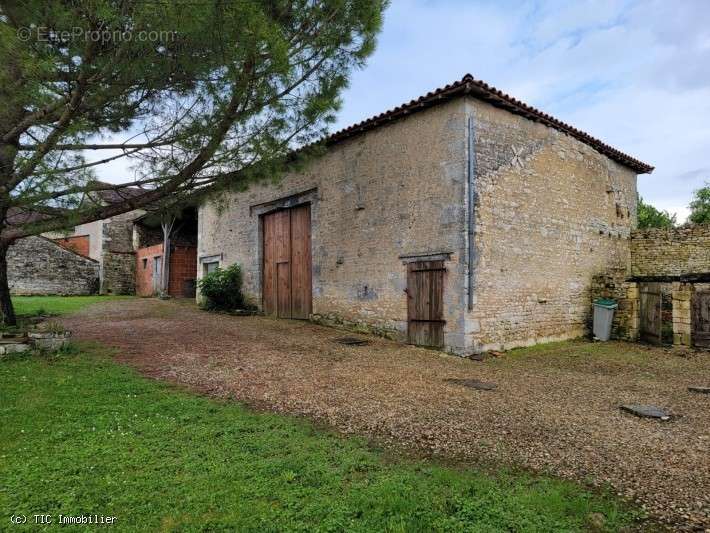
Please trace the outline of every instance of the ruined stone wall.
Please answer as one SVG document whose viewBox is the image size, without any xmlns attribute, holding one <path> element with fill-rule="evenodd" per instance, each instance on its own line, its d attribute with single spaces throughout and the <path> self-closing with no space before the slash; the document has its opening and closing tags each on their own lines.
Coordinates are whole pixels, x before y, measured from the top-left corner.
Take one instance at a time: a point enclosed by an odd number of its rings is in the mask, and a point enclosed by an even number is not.
<svg viewBox="0 0 710 533">
<path fill-rule="evenodd" d="M 408 118 L 340 143 L 312 162 L 301 172 L 289 175 L 279 183 L 254 186 L 244 193 L 224 194 L 220 201 L 210 201 L 200 208 L 198 259 L 207 256 L 221 256 L 221 266 L 227 266 L 236 262 L 242 264 L 246 291 L 256 303 L 261 303 L 261 258 L 260 217 L 254 206 L 314 189 L 311 202 L 312 232 L 313 312 L 317 319 L 365 327 L 402 339 L 407 326 L 406 267 L 399 256 L 440 252 L 450 253 L 444 287 L 445 343 L 448 350 L 461 352 L 464 348 L 463 331 L 465 249 L 465 130 L 464 101 L 460 99 L 416 114 Z"/>
<path fill-rule="evenodd" d="M 101 282 L 100 293 L 105 294 L 135 294 L 135 254 L 133 244 L 133 220 L 142 213 L 134 211 L 103 221 L 102 228 L 102 249 L 100 262 L 101 266 Z"/>
<path fill-rule="evenodd" d="M 133 236 L 133 221 L 146 213 L 144 210 L 136 210 L 107 219 L 96 221 L 76 226 L 71 230 L 46 233 L 44 236 L 54 239 L 81 236 L 88 236 L 89 244 L 88 256 L 98 261 L 100 269 L 100 293 L 105 294 L 133 294 L 135 290 L 135 260 Z"/>
<path fill-rule="evenodd" d="M 88 295 L 97 293 L 99 280 L 99 266 L 98 262 L 67 249 L 44 237 L 35 236 L 22 239 L 10 246 L 8 253 L 8 268 L 9 284 L 12 294 L 21 295 Z"/>
<path fill-rule="evenodd" d="M 631 236 L 632 277 L 666 277 L 689 276 L 710 273 L 710 226 L 692 226 L 668 229 L 655 228 L 653 229 L 635 230 Z"/>
<path fill-rule="evenodd" d="M 633 171 L 600 154 L 590 147 L 558 131 L 470 98 L 467 105 L 475 120 L 475 153 L 477 201 L 475 224 L 475 243 L 477 258 L 474 274 L 474 309 L 467 317 L 467 344 L 478 350 L 505 348 L 579 336 L 587 333 L 591 306 L 592 276 L 613 269 L 627 270 L 629 263 L 629 238 L 636 219 L 636 177 Z"/>
</svg>

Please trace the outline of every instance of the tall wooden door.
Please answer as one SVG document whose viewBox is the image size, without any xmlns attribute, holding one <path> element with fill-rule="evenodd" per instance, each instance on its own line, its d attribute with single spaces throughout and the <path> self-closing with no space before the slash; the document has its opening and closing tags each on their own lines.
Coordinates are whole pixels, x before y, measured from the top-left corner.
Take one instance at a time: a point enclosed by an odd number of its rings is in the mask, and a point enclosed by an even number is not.
<svg viewBox="0 0 710 533">
<path fill-rule="evenodd" d="M 435 347 L 442 347 L 444 343 L 443 294 L 445 266 L 442 261 L 421 261 L 408 264 L 407 281 L 408 317 L 408 343 L 417 345 Z"/>
<path fill-rule="evenodd" d="M 710 348 L 710 291 L 697 291 L 693 293 L 692 302 L 692 341 L 694 346 L 702 348 Z"/>
<path fill-rule="evenodd" d="M 640 287 L 640 334 L 641 340 L 655 344 L 661 344 L 662 340 L 662 334 L 661 330 L 662 326 L 661 299 L 662 301 L 661 288 L 659 283 L 643 283 Z"/>
<path fill-rule="evenodd" d="M 263 304 L 265 313 L 283 318 L 307 319 L 311 312 L 311 260 L 310 205 L 303 205 L 266 214 L 263 218 Z"/>
<path fill-rule="evenodd" d="M 157 256 L 153 258 L 152 283 L 153 289 L 153 293 L 157 293 L 161 291 L 162 267 L 162 256 Z"/>
</svg>

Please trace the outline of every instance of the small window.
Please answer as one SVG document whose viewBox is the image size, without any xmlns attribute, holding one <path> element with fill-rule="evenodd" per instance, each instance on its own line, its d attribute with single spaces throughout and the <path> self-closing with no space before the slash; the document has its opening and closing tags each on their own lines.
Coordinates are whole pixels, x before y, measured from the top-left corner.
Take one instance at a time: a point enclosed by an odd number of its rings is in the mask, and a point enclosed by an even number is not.
<svg viewBox="0 0 710 533">
<path fill-rule="evenodd" d="M 144 270 L 147 269 L 148 260 L 147 258 L 143 258 L 142 261 L 142 267 Z"/>
<path fill-rule="evenodd" d="M 203 264 L 203 268 L 204 272 L 205 275 L 213 272 L 216 271 L 219 266 L 219 262 L 208 262 Z"/>
</svg>

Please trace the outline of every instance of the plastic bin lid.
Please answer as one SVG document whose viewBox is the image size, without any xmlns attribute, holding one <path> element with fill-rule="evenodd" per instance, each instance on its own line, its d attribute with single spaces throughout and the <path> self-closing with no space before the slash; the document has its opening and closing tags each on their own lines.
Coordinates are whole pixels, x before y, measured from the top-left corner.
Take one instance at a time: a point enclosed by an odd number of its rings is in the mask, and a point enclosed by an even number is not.
<svg viewBox="0 0 710 533">
<path fill-rule="evenodd" d="M 612 309 L 617 307 L 618 305 L 616 301 L 612 299 L 606 298 L 600 298 L 596 300 L 595 299 L 594 304 L 601 307 Z"/>
</svg>

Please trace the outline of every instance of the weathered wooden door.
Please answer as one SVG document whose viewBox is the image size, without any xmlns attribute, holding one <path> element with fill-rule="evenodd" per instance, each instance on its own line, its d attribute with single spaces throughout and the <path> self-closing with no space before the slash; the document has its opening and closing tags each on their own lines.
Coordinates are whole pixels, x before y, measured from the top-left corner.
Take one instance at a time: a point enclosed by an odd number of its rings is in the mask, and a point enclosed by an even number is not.
<svg viewBox="0 0 710 533">
<path fill-rule="evenodd" d="M 692 302 L 692 341 L 694 346 L 702 348 L 710 348 L 710 291 L 697 291 L 693 293 Z"/>
<path fill-rule="evenodd" d="M 420 261 L 408 264 L 407 281 L 408 321 L 408 343 L 417 345 L 435 347 L 442 347 L 444 343 L 443 294 L 445 268 L 442 261 Z"/>
<path fill-rule="evenodd" d="M 159 293 L 161 288 L 162 270 L 162 256 L 157 256 L 153 258 L 152 283 L 153 293 Z"/>
<path fill-rule="evenodd" d="M 655 344 L 661 344 L 662 340 L 662 335 L 661 331 L 662 325 L 661 300 L 662 300 L 660 283 L 643 283 L 640 287 L 640 334 L 641 340 Z"/>
<path fill-rule="evenodd" d="M 310 233 L 310 205 L 304 205 L 267 214 L 263 218 L 263 305 L 265 313 L 284 318 L 308 319 L 311 309 L 311 256 Z"/>
</svg>

